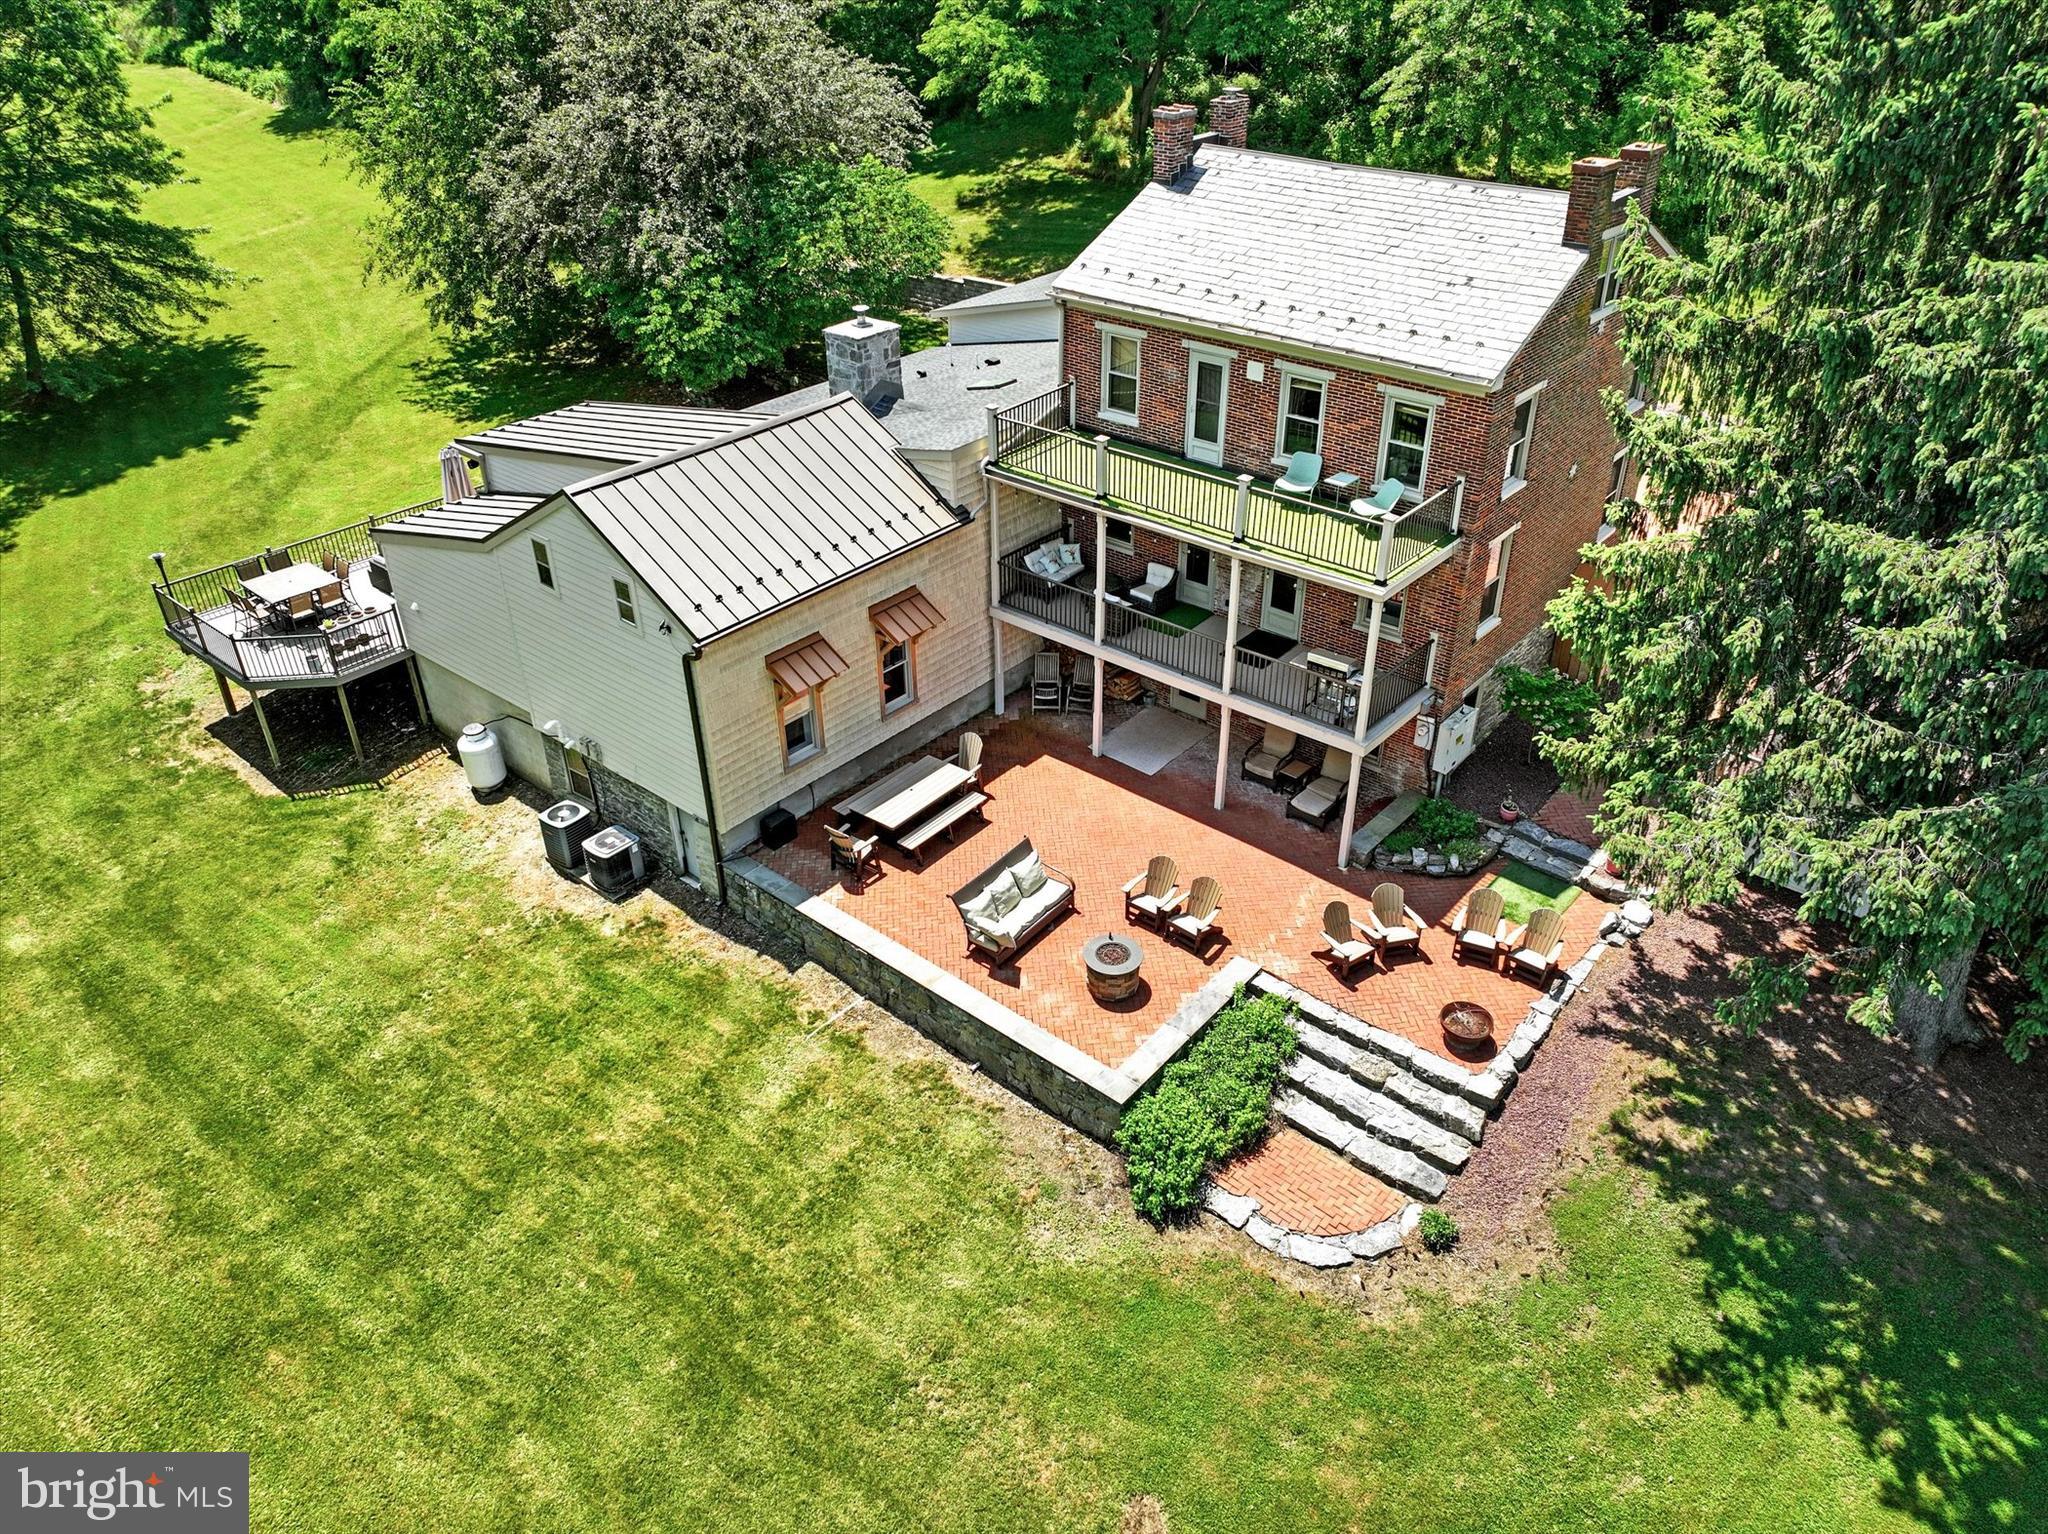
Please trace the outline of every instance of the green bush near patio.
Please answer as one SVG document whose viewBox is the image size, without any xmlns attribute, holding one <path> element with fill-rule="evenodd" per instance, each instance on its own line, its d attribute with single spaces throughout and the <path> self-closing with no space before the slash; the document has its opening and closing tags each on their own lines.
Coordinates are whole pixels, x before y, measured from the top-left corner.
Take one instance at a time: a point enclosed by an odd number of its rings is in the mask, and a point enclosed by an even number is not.
<svg viewBox="0 0 2048 1534">
<path fill-rule="evenodd" d="M 1287 1001 L 1274 995 L 1248 998 L 1241 986 L 1230 1003 L 1209 1022 L 1184 1057 L 1168 1066 L 1157 1084 L 1128 1107 L 1117 1132 L 1117 1145 L 1125 1154 L 1134 1207 L 1149 1220 L 1161 1222 L 1192 1209 L 1203 1172 L 1254 1143 L 1266 1128 L 1280 1069 L 1298 1048 Z"/>
</svg>

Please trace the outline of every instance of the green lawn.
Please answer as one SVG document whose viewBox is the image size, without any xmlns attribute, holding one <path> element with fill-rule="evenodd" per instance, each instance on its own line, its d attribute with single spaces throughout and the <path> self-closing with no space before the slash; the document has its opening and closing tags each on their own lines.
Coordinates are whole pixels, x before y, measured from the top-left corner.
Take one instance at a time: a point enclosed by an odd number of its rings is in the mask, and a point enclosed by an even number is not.
<svg viewBox="0 0 2048 1534">
<path fill-rule="evenodd" d="M 948 269 L 1009 280 L 1034 276 L 1069 262 L 1135 195 L 1139 183 L 1083 175 L 1067 152 L 1072 125 L 1063 118 L 992 121 L 970 117 L 935 125 L 931 145 L 915 163 L 914 190 L 949 220 L 955 235 Z"/>
<path fill-rule="evenodd" d="M 212 225 L 207 246 L 244 276 L 227 309 L 151 381 L 53 420 L 0 422 L 0 770 L 8 789 L 9 855 L 0 863 L 0 1442 L 16 1448 L 241 1448 L 251 1453 L 259 1530 L 974 1530 L 1112 1529 L 1125 1500 L 1162 1498 L 1174 1530 L 2014 1530 L 2048 1519 L 2040 1194 L 1793 1092 L 1762 1041 L 1726 1040 L 1660 1089 L 1550 1207 L 1557 1251 L 1537 1277 L 1423 1268 L 1412 1302 L 1375 1318 L 1256 1269 L 1236 1243 L 1152 1235 L 1005 1141 L 996 1112 L 962 1097 L 934 1065 L 874 1055 L 763 966 L 723 963 L 711 942 L 518 904 L 475 811 L 402 783 L 392 790 L 286 802 L 201 757 L 191 711 L 210 686 L 157 632 L 143 579 L 162 548 L 180 566 L 354 518 L 434 489 L 434 452 L 458 423 L 574 396 L 594 383 L 448 356 L 410 296 L 364 282 L 353 188 L 334 144 L 272 131 L 267 109 L 207 81 L 139 70 L 195 180 L 154 200 L 156 211 Z M 1685 1136 L 1671 1153 L 1649 1132 L 1668 1117 Z"/>
</svg>

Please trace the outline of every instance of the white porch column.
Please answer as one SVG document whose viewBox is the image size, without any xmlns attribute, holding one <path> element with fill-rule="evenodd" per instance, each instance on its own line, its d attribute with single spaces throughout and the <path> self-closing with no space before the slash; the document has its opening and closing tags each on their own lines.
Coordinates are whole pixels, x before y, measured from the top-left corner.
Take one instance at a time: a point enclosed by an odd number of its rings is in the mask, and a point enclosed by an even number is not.
<svg viewBox="0 0 2048 1534">
<path fill-rule="evenodd" d="M 1001 717 L 1006 705 L 1005 681 L 1003 657 L 1003 623 L 993 614 L 1000 597 L 1000 557 L 1001 547 L 999 513 L 1001 487 L 999 483 L 984 477 L 988 492 L 989 588 L 989 604 L 991 612 L 992 672 L 992 707 L 995 714 Z"/>
<path fill-rule="evenodd" d="M 1350 847 L 1355 825 L 1358 791 L 1362 771 L 1363 741 L 1370 726 L 1370 710 L 1384 598 L 1375 596 L 1371 600 L 1366 654 L 1362 669 L 1355 721 L 1350 771 L 1340 833 L 1338 864 L 1340 870 L 1348 868 Z"/>
<path fill-rule="evenodd" d="M 1098 508 L 1095 515 L 1096 527 L 1095 552 L 1096 573 L 1094 595 L 1093 626 L 1095 652 L 1093 656 L 1094 680 L 1091 729 L 1091 753 L 1100 757 L 1102 749 L 1106 670 L 1102 652 L 1106 633 L 1106 582 L 1107 560 L 1106 528 L 1107 518 L 1103 510 Z"/>
<path fill-rule="evenodd" d="M 1225 806 L 1228 761 L 1231 751 L 1231 733 L 1232 711 L 1228 701 L 1234 684 L 1235 654 L 1238 626 L 1238 607 L 1241 589 L 1242 560 L 1234 553 L 1230 558 L 1230 575 L 1225 646 L 1221 683 L 1226 700 L 1221 708 L 1218 759 L 1214 790 L 1214 808 L 1220 812 Z"/>
</svg>

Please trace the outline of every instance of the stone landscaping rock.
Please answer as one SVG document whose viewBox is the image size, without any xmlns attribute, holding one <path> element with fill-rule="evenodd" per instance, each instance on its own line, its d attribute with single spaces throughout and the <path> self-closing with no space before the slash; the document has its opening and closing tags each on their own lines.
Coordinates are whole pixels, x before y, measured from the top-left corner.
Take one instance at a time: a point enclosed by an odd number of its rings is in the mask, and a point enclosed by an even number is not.
<svg viewBox="0 0 2048 1534">
<path fill-rule="evenodd" d="M 1640 929 L 1646 929 L 1653 924 L 1655 917 L 1654 909 L 1645 899 L 1633 898 L 1624 902 L 1617 913 L 1623 925 L 1632 925 Z"/>
<path fill-rule="evenodd" d="M 1343 1245 L 1356 1257 L 1369 1260 L 1379 1258 L 1403 1245 L 1401 1217 L 1397 1215 L 1366 1230 L 1341 1238 Z"/>
<path fill-rule="evenodd" d="M 1315 1268 L 1333 1268 L 1347 1265 L 1354 1260 L 1354 1254 L 1345 1246 L 1336 1241 L 1297 1233 L 1288 1237 L 1280 1252 L 1293 1260 Z"/>
<path fill-rule="evenodd" d="M 1419 1224 L 1423 1206 L 1417 1203 L 1409 1203 L 1398 1217 L 1400 1231 L 1404 1237 L 1413 1234 Z"/>
<path fill-rule="evenodd" d="M 1248 1219 L 1243 1228 L 1246 1234 L 1264 1249 L 1285 1255 L 1284 1246 L 1292 1234 L 1263 1215 L 1254 1213 Z"/>
<path fill-rule="evenodd" d="M 1232 1193 L 1211 1182 L 1204 1185 L 1203 1206 L 1237 1230 L 1243 1229 L 1248 1219 L 1258 1212 L 1261 1203 L 1254 1197 Z"/>
</svg>

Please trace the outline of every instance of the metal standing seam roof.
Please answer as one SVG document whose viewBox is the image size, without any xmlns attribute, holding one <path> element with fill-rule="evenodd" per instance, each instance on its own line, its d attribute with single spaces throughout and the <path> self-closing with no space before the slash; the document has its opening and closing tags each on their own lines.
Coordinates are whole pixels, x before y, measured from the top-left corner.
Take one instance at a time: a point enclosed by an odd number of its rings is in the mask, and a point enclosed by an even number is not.
<svg viewBox="0 0 2048 1534">
<path fill-rule="evenodd" d="M 1199 146 L 1189 166 L 1172 185 L 1147 185 L 1053 284 L 1058 297 L 1122 307 L 1479 385 L 1493 385 L 1586 260 L 1587 251 L 1562 244 L 1567 192 L 1299 158 L 1211 143 Z"/>
<path fill-rule="evenodd" d="M 759 412 L 605 401 L 586 401 L 456 439 L 456 446 L 473 453 L 501 450 L 527 451 L 624 465 L 638 463 L 704 443 L 766 420 Z"/>
<path fill-rule="evenodd" d="M 579 482 L 562 491 L 700 644 L 941 534 L 966 526 L 967 520 L 903 460 L 889 434 L 856 398 L 845 394 L 660 460 Z"/>
<path fill-rule="evenodd" d="M 448 502 L 380 526 L 375 531 L 438 537 L 467 542 L 483 542 L 549 498 L 545 494 L 478 494 L 455 502 Z"/>
</svg>

